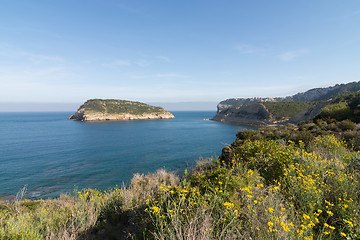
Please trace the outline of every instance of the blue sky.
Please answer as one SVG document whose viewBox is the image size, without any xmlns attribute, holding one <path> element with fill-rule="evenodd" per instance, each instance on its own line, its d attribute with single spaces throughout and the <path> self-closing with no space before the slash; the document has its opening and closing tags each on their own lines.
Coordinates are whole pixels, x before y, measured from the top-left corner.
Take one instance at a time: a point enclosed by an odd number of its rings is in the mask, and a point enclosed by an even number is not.
<svg viewBox="0 0 360 240">
<path fill-rule="evenodd" d="M 123 1 L 89 0 L 33 1 L 3 0 L 0 9 L 0 100 L 1 106 L 7 103 L 80 103 L 91 98 L 111 98 L 133 100 L 154 103 L 203 102 L 215 103 L 231 97 L 266 97 L 285 96 L 316 87 L 323 87 L 360 80 L 360 4 L 359 0 L 336 1 L 330 0 L 298 1 L 238 0 L 234 1 L 194 0 L 173 1 L 141 0 Z"/>
</svg>

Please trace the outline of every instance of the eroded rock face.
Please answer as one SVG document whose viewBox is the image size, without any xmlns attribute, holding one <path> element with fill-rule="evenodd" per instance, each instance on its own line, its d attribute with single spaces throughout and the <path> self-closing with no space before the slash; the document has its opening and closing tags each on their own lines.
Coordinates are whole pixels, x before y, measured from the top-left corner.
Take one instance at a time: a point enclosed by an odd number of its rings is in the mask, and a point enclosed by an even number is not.
<svg viewBox="0 0 360 240">
<path fill-rule="evenodd" d="M 115 121 L 136 120 L 141 120 L 162 119 L 168 119 L 175 118 L 173 114 L 169 113 L 157 114 L 145 114 L 141 115 L 121 114 L 114 114 L 92 113 L 86 114 L 85 112 L 81 111 L 80 111 L 69 117 L 70 120 L 91 121 Z"/>
<path fill-rule="evenodd" d="M 139 120 L 166 119 L 175 118 L 173 114 L 160 107 L 154 107 L 143 103 L 127 101 L 123 100 L 107 100 L 96 99 L 92 100 L 89 100 L 79 107 L 79 108 L 75 114 L 71 115 L 68 119 L 72 120 L 87 121 L 116 121 Z"/>
<path fill-rule="evenodd" d="M 255 103 L 237 107 L 231 107 L 224 110 L 220 112 L 218 112 L 212 120 L 217 121 L 228 122 L 232 122 L 250 125 L 262 126 L 267 125 L 272 123 L 272 116 L 263 104 L 259 103 Z"/>
</svg>

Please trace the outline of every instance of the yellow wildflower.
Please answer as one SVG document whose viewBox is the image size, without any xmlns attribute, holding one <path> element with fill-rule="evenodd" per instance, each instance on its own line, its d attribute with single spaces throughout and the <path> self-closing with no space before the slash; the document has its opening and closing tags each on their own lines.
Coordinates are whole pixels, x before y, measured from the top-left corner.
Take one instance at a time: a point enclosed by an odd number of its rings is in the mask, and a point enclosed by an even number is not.
<svg viewBox="0 0 360 240">
<path fill-rule="evenodd" d="M 228 209 L 234 208 L 234 204 L 229 202 L 226 202 L 222 204 Z"/>
<path fill-rule="evenodd" d="M 331 216 L 333 216 L 333 213 L 331 211 L 327 211 L 327 213 Z"/>
<path fill-rule="evenodd" d="M 159 213 L 160 212 L 160 208 L 156 206 L 150 208 L 154 211 L 151 212 L 155 213 Z"/>
</svg>

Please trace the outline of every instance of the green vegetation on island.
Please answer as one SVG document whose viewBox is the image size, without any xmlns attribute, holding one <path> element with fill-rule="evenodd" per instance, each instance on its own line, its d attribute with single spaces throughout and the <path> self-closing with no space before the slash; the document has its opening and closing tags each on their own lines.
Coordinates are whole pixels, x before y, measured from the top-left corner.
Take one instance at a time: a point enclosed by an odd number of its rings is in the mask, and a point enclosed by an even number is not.
<svg viewBox="0 0 360 240">
<path fill-rule="evenodd" d="M 92 99 L 87 101 L 82 105 L 79 108 L 76 113 L 68 118 L 72 120 L 89 121 L 119 120 L 125 120 L 148 119 L 159 119 L 174 118 L 174 116 L 163 108 L 159 107 L 152 106 L 144 103 L 124 100 L 106 99 Z"/>
<path fill-rule="evenodd" d="M 136 115 L 141 115 L 145 113 L 163 113 L 164 109 L 160 107 L 151 106 L 147 104 L 139 102 L 129 101 L 125 100 L 105 99 L 92 99 L 87 101 L 80 107 L 87 111 L 91 113 L 121 114 L 126 113 Z"/>
</svg>

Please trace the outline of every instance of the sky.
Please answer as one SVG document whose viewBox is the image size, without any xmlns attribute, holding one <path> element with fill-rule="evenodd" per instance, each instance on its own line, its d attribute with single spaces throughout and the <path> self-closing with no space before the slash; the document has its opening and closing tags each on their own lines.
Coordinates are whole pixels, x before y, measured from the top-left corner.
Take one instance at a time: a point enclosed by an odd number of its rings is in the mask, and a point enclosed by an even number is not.
<svg viewBox="0 0 360 240">
<path fill-rule="evenodd" d="M 286 96 L 317 87 L 323 87 L 360 80 L 360 0 L 339 1 L 327 0 L 296 1 L 292 0 L 184 0 L 180 1 L 158 0 L 63 0 L 59 1 L 37 0 L 2 0 L 0 10 L 0 111 L 17 110 L 76 110 L 76 105 L 92 98 L 113 98 L 160 104 L 181 110 L 216 110 L 216 103 L 225 99 L 237 97 L 269 97 Z"/>
</svg>

